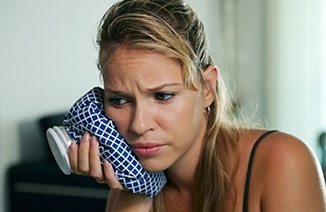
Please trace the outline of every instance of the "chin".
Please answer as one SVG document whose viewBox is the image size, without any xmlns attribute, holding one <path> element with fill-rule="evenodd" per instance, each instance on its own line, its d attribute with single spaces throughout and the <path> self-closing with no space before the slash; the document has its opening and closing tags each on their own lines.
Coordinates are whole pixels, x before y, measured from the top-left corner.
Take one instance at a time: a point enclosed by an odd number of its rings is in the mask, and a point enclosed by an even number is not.
<svg viewBox="0 0 326 212">
<path fill-rule="evenodd" d="M 151 172 L 158 172 L 166 170 L 166 169 L 167 168 L 158 162 L 141 161 L 140 161 L 141 164 L 146 171 Z"/>
</svg>

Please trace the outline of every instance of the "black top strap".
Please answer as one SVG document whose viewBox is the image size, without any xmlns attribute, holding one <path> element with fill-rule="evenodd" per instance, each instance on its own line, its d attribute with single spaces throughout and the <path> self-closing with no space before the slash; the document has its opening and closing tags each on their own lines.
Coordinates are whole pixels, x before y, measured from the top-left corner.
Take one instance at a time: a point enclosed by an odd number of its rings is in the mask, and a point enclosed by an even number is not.
<svg viewBox="0 0 326 212">
<path fill-rule="evenodd" d="M 254 159 L 257 148 L 259 144 L 265 137 L 274 132 L 277 132 L 277 130 L 271 130 L 273 131 L 268 131 L 261 135 L 257 140 L 254 145 L 250 155 L 247 172 L 246 177 L 244 194 L 243 205 L 243 212 L 248 212 L 248 208 L 249 192 L 251 176 L 253 164 Z"/>
</svg>

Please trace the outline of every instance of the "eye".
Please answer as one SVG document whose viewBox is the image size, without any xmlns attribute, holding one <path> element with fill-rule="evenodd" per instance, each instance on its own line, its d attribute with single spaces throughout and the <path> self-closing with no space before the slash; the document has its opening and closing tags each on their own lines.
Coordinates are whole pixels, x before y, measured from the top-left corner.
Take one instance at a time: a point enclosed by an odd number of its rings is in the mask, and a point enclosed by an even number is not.
<svg viewBox="0 0 326 212">
<path fill-rule="evenodd" d="M 122 97 L 110 97 L 112 98 L 108 98 L 108 100 L 109 104 L 115 107 L 118 107 L 128 103 L 128 100 L 126 98 Z"/>
<path fill-rule="evenodd" d="M 175 96 L 175 95 L 176 94 L 172 93 L 158 92 L 154 94 L 155 101 L 156 100 L 161 101 L 165 101 L 169 100 Z"/>
</svg>

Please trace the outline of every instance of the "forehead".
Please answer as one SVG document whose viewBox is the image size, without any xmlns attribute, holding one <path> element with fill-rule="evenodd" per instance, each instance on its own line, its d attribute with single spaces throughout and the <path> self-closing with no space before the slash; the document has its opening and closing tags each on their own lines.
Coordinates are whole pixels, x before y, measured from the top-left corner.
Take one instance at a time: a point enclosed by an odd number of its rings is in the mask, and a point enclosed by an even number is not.
<svg viewBox="0 0 326 212">
<path fill-rule="evenodd" d="M 172 58 L 172 57 L 167 55 L 167 53 L 160 52 L 155 50 L 143 49 L 136 47 L 122 46 L 118 48 L 112 53 L 110 58 L 108 62 L 110 68 L 110 64 L 119 62 L 123 60 L 125 61 L 122 62 L 128 62 L 123 59 L 131 60 L 135 60 L 132 62 L 139 60 L 140 63 L 143 58 L 149 59 L 148 60 L 148 64 L 152 61 L 156 61 L 156 63 L 159 59 L 161 61 L 165 60 L 170 62 L 167 64 L 176 63 L 181 63 L 176 59 Z M 144 62 L 143 60 L 142 63 Z"/>
<path fill-rule="evenodd" d="M 118 48 L 111 56 L 106 70 L 103 74 L 105 84 L 110 83 L 125 83 L 129 80 L 135 80 L 147 82 L 154 81 L 170 81 L 172 80 L 176 82 L 178 81 L 183 83 L 182 74 L 182 67 L 180 63 L 177 59 L 170 58 L 163 54 L 158 53 L 154 51 L 135 49 L 125 48 Z"/>
</svg>

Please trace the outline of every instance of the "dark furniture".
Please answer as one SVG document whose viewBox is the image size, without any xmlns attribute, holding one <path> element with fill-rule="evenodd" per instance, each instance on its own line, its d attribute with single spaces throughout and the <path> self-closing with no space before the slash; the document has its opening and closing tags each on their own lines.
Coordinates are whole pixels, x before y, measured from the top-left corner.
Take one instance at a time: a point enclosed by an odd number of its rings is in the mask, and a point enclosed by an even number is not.
<svg viewBox="0 0 326 212">
<path fill-rule="evenodd" d="M 80 212 L 99 211 L 105 211 L 106 200 L 109 190 L 107 185 L 99 184 L 93 179 L 89 177 L 73 175 L 75 174 L 67 176 L 63 174 L 56 164 L 38 164 L 35 163 L 31 164 L 21 164 L 11 167 L 8 171 L 10 210 L 12 212 L 42 212 L 55 212 L 76 211 Z"/>
<path fill-rule="evenodd" d="M 45 132 L 49 127 L 62 125 L 63 115 L 65 114 L 55 114 L 49 116 L 43 117 L 38 121 L 42 132 L 44 144 L 44 149 L 47 153 L 46 158 L 40 162 L 26 162 L 14 165 L 9 168 L 7 173 L 7 177 L 9 210 L 12 212 L 42 212 L 67 212 L 75 211 L 79 212 L 100 211 L 105 211 L 106 200 L 109 192 L 109 187 L 105 184 L 100 184 L 90 177 L 80 176 L 72 174 L 67 176 L 61 172 L 54 159 L 46 140 Z"/>
</svg>

